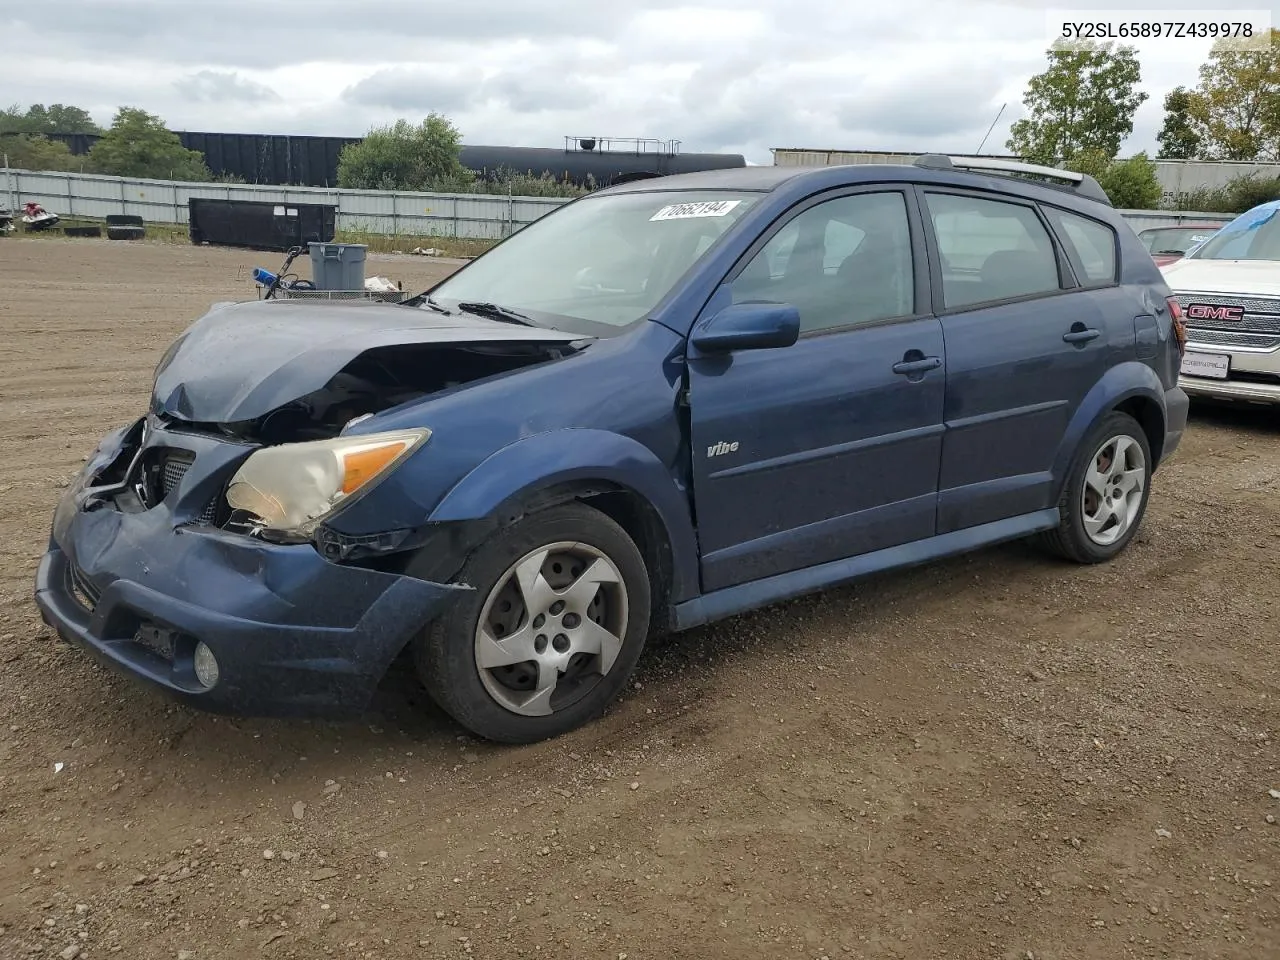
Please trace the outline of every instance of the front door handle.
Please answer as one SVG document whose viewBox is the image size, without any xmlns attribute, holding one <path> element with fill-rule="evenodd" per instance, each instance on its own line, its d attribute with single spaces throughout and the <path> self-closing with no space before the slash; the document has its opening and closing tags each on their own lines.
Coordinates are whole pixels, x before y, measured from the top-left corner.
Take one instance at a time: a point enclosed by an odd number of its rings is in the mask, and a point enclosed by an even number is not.
<svg viewBox="0 0 1280 960">
<path fill-rule="evenodd" d="M 940 357 L 932 356 L 900 361 L 893 365 L 892 370 L 895 374 L 907 375 L 935 369 L 941 366 L 942 362 Z"/>
<path fill-rule="evenodd" d="M 1085 344 L 1097 338 L 1101 335 L 1101 331 L 1097 329 L 1087 328 L 1081 323 L 1077 323 L 1072 326 L 1069 332 L 1063 335 L 1063 340 L 1068 343 L 1075 344 Z"/>
</svg>

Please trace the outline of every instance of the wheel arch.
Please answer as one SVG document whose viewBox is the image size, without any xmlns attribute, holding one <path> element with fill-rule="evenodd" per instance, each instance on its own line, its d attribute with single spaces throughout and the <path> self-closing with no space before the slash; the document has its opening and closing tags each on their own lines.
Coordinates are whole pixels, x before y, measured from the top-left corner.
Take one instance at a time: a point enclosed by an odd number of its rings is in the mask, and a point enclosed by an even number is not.
<svg viewBox="0 0 1280 960">
<path fill-rule="evenodd" d="M 1141 426 L 1147 438 L 1152 457 L 1152 468 L 1153 472 L 1162 460 L 1166 421 L 1165 412 L 1161 404 L 1152 397 L 1144 393 L 1134 393 L 1114 405 L 1113 410 L 1125 413 L 1134 418 Z"/>
<path fill-rule="evenodd" d="M 612 480 L 581 478 L 543 486 L 530 487 L 515 494 L 497 509 L 500 524 L 510 523 L 522 516 L 570 502 L 579 502 L 598 510 L 619 525 L 638 547 L 650 574 L 652 607 L 650 621 L 655 630 L 668 630 L 672 623 L 674 565 L 671 541 L 667 528 L 656 508 L 635 489 Z"/>
<path fill-rule="evenodd" d="M 1054 474 L 1056 481 L 1055 499 L 1060 496 L 1069 474 L 1071 465 L 1080 445 L 1090 430 L 1108 414 L 1118 411 L 1132 416 L 1141 426 L 1148 440 L 1152 455 L 1152 473 L 1159 464 L 1163 451 L 1167 418 L 1164 403 L 1164 388 L 1155 372 L 1143 363 L 1133 361 L 1111 367 L 1089 391 L 1072 416 L 1054 462 Z"/>
<path fill-rule="evenodd" d="M 649 448 L 628 437 L 606 431 L 574 429 L 528 437 L 493 454 L 454 486 L 431 513 L 430 523 L 451 526 L 476 522 L 491 526 L 508 524 L 531 512 L 574 500 L 593 506 L 619 524 L 637 544 L 649 567 L 654 585 L 654 628 L 664 628 L 672 622 L 671 607 L 698 593 L 696 541 L 686 491 Z"/>
</svg>

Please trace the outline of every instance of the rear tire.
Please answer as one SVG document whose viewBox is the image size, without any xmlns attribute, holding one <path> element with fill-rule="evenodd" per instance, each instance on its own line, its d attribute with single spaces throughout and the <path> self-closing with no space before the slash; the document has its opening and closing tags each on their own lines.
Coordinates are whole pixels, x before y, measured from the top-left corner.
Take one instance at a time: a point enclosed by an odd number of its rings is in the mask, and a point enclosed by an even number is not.
<svg viewBox="0 0 1280 960">
<path fill-rule="evenodd" d="M 109 240 L 118 240 L 131 241 L 142 240 L 145 235 L 145 228 L 137 226 L 108 226 L 107 231 L 107 236 Z"/>
<path fill-rule="evenodd" d="M 1077 563 L 1094 564 L 1108 561 L 1123 551 L 1135 535 L 1145 514 L 1150 488 L 1152 458 L 1148 439 L 1141 425 L 1128 414 L 1115 411 L 1108 414 L 1089 431 L 1076 453 L 1059 503 L 1061 521 L 1058 527 L 1042 535 L 1041 542 L 1050 552 Z"/>
<path fill-rule="evenodd" d="M 469 731 L 493 741 L 524 744 L 559 736 L 599 716 L 627 684 L 644 647 L 650 620 L 650 581 L 640 550 L 620 526 L 596 509 L 573 502 L 525 516 L 486 541 L 469 556 L 453 580 L 471 586 L 446 616 L 431 624 L 414 642 L 414 659 L 422 683 L 439 706 Z"/>
</svg>

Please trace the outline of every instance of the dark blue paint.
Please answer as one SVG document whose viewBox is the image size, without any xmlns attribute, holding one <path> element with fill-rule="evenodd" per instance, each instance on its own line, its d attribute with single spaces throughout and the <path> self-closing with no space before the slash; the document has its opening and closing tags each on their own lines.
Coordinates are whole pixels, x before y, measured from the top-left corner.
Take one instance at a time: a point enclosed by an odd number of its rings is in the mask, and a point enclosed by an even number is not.
<svg viewBox="0 0 1280 960">
<path fill-rule="evenodd" d="M 942 533 L 1043 509 L 1055 503 L 1054 480 L 1048 475 L 1072 414 L 1108 361 L 1110 347 L 1104 334 L 1112 323 L 1096 304 L 1094 293 L 1078 291 L 946 315 L 941 320 L 946 339 L 948 370 L 945 409 L 947 430 L 943 443 L 937 532 Z M 1063 341 L 1077 326 L 1100 331 L 1097 338 L 1078 343 Z M 1131 310 L 1120 318 L 1132 337 Z"/>
<path fill-rule="evenodd" d="M 934 535 L 938 467 L 943 441 L 944 370 L 917 371 L 915 379 L 893 370 L 913 350 L 933 357 L 943 355 L 942 327 L 936 317 L 811 335 L 790 347 L 705 357 L 690 349 L 689 371 L 694 477 L 704 589 L 710 590 Z M 708 457 L 708 450 L 721 441 L 739 444 L 733 452 Z"/>
<path fill-rule="evenodd" d="M 1161 345 L 1157 318 L 1149 313 L 1134 317 L 1135 355 L 1138 360 L 1148 361 L 1156 357 Z"/>
<path fill-rule="evenodd" d="M 50 544 L 37 572 L 35 598 L 43 617 L 67 640 L 195 706 L 216 711 L 303 715 L 360 710 L 405 642 L 464 589 L 329 563 L 309 545 L 275 545 L 209 528 L 183 526 L 207 499 L 207 477 L 244 453 L 241 448 L 207 439 L 153 430 L 150 445 L 185 443 L 201 451 L 184 480 L 165 502 L 148 511 L 129 514 L 105 507 L 81 511 L 85 494 L 78 483 L 69 488 L 57 512 Z M 155 624 L 207 643 L 219 661 L 224 682 L 204 691 L 192 672 L 193 638 L 170 665 L 132 640 L 143 623 Z M 102 593 L 91 615 L 67 590 L 70 564 Z M 89 465 L 99 466 L 112 458 L 123 430 L 109 436 Z"/>
<path fill-rule="evenodd" d="M 1129 401 L 1149 402 L 1159 411 L 1165 427 L 1163 433 L 1152 446 L 1157 466 L 1177 448 L 1185 428 L 1190 403 L 1184 392 L 1175 385 L 1167 388 L 1152 368 L 1134 359 L 1107 369 L 1075 408 L 1051 467 L 1056 492 L 1064 480 L 1073 453 L 1092 424 L 1107 412 Z"/>
<path fill-rule="evenodd" d="M 1158 463 L 1174 451 L 1185 427 L 1188 400 L 1176 386 L 1178 360 L 1162 277 L 1132 232 L 1112 209 L 1028 182 L 923 168 L 852 166 L 816 170 L 752 168 L 627 185 L 614 192 L 684 189 L 759 190 L 763 195 L 642 322 L 568 356 L 456 388 L 377 414 L 351 430 L 357 435 L 426 425 L 433 434 L 408 460 L 330 519 L 329 529 L 348 538 L 409 530 L 413 544 L 452 526 L 482 530 L 554 496 L 620 490 L 656 517 L 670 561 L 667 622 L 685 628 L 891 567 L 904 566 L 1051 528 L 1068 466 L 1088 427 L 1119 404 L 1142 404 Z M 166 502 L 142 513 L 86 508 L 81 482 L 69 489 L 55 515 L 51 543 L 37 574 L 36 600 L 47 621 L 112 664 L 204 708 L 245 712 L 328 712 L 362 706 L 387 664 L 424 624 L 446 615 L 460 587 L 325 560 L 311 544 L 283 546 L 187 525 L 254 447 L 172 429 L 153 432 L 148 443 L 169 443 L 195 452 L 195 463 Z M 911 221 L 918 317 L 804 335 L 790 345 L 699 349 L 690 332 L 737 329 L 787 340 L 788 308 L 731 305 L 728 281 L 764 240 L 806 204 L 883 184 L 904 191 Z M 1067 255 L 1057 252 L 1066 289 L 1052 295 L 949 311 L 942 308 L 937 245 L 920 211 L 918 190 L 948 187 L 1055 205 L 1112 223 L 1119 238 L 1119 283 L 1097 289 L 1078 288 Z M 250 341 L 235 346 L 251 365 L 237 373 L 230 347 L 217 363 L 224 390 L 199 395 L 180 374 L 184 364 L 200 364 L 196 344 L 226 335 L 230 313 L 200 326 L 164 367 L 156 402 L 174 412 L 247 415 L 306 386 L 367 344 L 501 339 L 512 332 L 474 318 L 291 303 L 261 310 L 315 313 L 322 349 L 298 352 L 265 312 L 261 352 Z M 201 691 L 190 669 L 190 646 L 169 666 L 131 639 L 144 619 L 207 642 L 217 653 L 225 679 L 214 691 Z M 72 562 L 102 596 L 92 616 L 75 602 L 66 579 Z M 125 431 L 109 435 L 86 467 L 91 473 L 118 453 Z M 556 335 L 531 330 L 528 338 L 554 342 Z"/>
<path fill-rule="evenodd" d="M 788 347 L 795 343 L 800 333 L 800 312 L 793 306 L 773 304 L 742 303 L 729 306 L 708 317 L 696 326 L 690 336 L 690 344 L 701 353 L 724 353 L 736 350 Z"/>
<path fill-rule="evenodd" d="M 649 504 L 656 512 L 671 547 L 673 567 L 672 597 L 683 599 L 697 594 L 697 547 L 687 491 L 672 479 L 672 468 L 658 459 L 650 448 L 629 437 L 597 429 L 567 429 L 534 435 L 509 445 L 479 465 L 448 492 L 428 518 L 432 524 L 482 519 L 499 513 L 504 506 L 529 501 L 538 490 L 562 486 L 609 486 L 630 492 Z"/>
<path fill-rule="evenodd" d="M 1060 519 L 1055 508 L 966 529 L 874 552 L 823 564 L 710 593 L 675 607 L 675 624 L 680 629 L 686 629 L 754 609 L 786 599 L 818 591 L 887 570 L 906 568 L 949 556 L 1023 537 L 1055 527 Z"/>
</svg>

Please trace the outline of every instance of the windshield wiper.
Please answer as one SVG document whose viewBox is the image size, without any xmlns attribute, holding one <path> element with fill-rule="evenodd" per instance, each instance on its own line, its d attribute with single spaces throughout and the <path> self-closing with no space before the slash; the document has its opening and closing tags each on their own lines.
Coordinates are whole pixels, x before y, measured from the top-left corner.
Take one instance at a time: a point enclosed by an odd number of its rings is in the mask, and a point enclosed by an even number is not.
<svg viewBox="0 0 1280 960">
<path fill-rule="evenodd" d="M 452 311 L 446 308 L 435 300 L 429 293 L 423 292 L 408 298 L 400 302 L 399 305 L 409 307 L 419 307 L 425 305 L 434 311 L 447 315 L 451 315 Z"/>
<path fill-rule="evenodd" d="M 444 307 L 427 294 L 421 296 L 418 302 L 426 304 L 430 309 L 446 315 L 450 315 L 451 311 Z"/>
<path fill-rule="evenodd" d="M 506 307 L 489 302 L 459 302 L 457 306 L 460 310 L 499 321 L 534 327 L 538 326 L 535 322 L 525 315 Z"/>
</svg>

